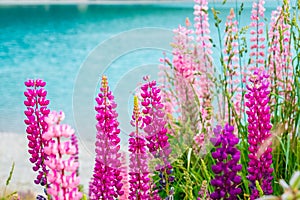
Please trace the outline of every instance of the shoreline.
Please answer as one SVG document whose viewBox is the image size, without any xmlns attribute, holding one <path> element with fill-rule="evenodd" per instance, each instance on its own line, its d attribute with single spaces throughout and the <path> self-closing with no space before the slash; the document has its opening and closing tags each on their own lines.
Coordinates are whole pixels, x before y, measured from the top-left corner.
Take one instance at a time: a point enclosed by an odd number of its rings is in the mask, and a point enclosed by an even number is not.
<svg viewBox="0 0 300 200">
<path fill-rule="evenodd" d="M 180 3 L 193 3 L 193 0 L 141 0 L 137 1 L 133 0 L 94 0 L 95 1 L 89 0 L 18 0 L 13 1 L 11 0 L 5 1 L 7 0 L 2 0 L 1 2 L 0 0 L 0 5 L 74 5 L 72 4 L 79 5 L 122 5 L 139 4 L 143 5 L 144 4 L 159 4 Z"/>
<path fill-rule="evenodd" d="M 9 6 L 18 5 L 129 5 L 133 4 L 138 5 L 162 4 L 167 4 L 176 3 L 178 4 L 183 3 L 181 4 L 190 3 L 194 3 L 194 0 L 0 0 L 0 5 L 5 5 Z M 225 0 L 209 0 L 209 3 L 221 3 Z M 235 0 L 227 0 L 228 3 L 231 3 L 237 1 Z M 252 0 L 244 0 L 244 2 L 252 2 Z M 265 1 L 268 2 L 268 0 Z"/>
<path fill-rule="evenodd" d="M 44 193 L 42 186 L 37 185 L 33 182 L 36 177 L 37 173 L 32 170 L 32 165 L 29 160 L 30 156 L 28 152 L 28 142 L 27 138 L 25 134 L 6 132 L 0 132 L 0 193 L 4 187 L 13 163 L 15 163 L 14 171 L 10 183 L 7 188 L 8 191 L 12 191 L 23 192 L 31 191 L 35 195 Z M 94 167 L 94 155 L 86 149 L 86 145 L 94 145 L 94 142 L 82 141 L 80 139 L 78 140 L 79 146 L 79 162 L 80 182 L 84 187 L 84 191 L 87 192 L 88 190 L 89 183 Z"/>
</svg>

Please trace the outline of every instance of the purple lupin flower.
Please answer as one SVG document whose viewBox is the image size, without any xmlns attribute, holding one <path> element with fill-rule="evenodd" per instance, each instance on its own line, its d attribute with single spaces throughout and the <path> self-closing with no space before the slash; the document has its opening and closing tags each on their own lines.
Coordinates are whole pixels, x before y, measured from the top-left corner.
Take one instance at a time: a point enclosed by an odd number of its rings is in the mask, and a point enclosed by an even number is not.
<svg viewBox="0 0 300 200">
<path fill-rule="evenodd" d="M 216 164 L 212 166 L 212 170 L 215 174 L 215 178 L 211 182 L 215 189 L 213 193 L 209 196 L 213 199 L 221 199 L 228 200 L 237 199 L 237 195 L 243 191 L 238 186 L 241 182 L 241 177 L 236 173 L 242 170 L 242 165 L 238 163 L 240 159 L 240 151 L 235 147 L 239 140 L 233 133 L 235 127 L 226 124 L 224 130 L 219 126 L 213 130 L 217 138 L 210 139 L 216 148 L 216 150 L 212 153 L 212 157 L 216 160 Z"/>
<path fill-rule="evenodd" d="M 135 128 L 134 132 L 130 133 L 129 143 L 130 161 L 129 168 L 130 166 L 129 179 L 130 186 L 129 199 L 132 200 L 139 200 L 150 199 L 150 186 L 149 182 L 150 180 L 149 176 L 148 161 L 146 142 L 143 134 L 138 131 L 141 125 L 141 120 L 137 95 L 134 98 L 134 107 L 132 119 L 132 124 Z"/>
<path fill-rule="evenodd" d="M 141 94 L 142 100 L 141 104 L 143 107 L 142 111 L 143 115 L 142 119 L 143 125 L 143 129 L 146 134 L 147 146 L 150 152 L 154 158 L 158 158 L 159 160 L 158 166 L 155 167 L 159 173 L 160 179 L 161 177 L 160 183 L 161 187 L 165 189 L 168 194 L 170 190 L 170 184 L 174 181 L 174 177 L 171 175 L 172 171 L 172 167 L 168 159 L 171 152 L 170 144 L 169 144 L 168 140 L 166 124 L 166 117 L 164 111 L 164 106 L 161 101 L 160 90 L 157 86 L 155 81 L 150 81 L 148 77 L 144 77 L 144 80 L 148 81 L 148 82 L 141 86 Z"/>
<path fill-rule="evenodd" d="M 24 112 L 27 118 L 24 121 L 27 126 L 26 130 L 27 134 L 27 137 L 29 141 L 28 145 L 29 149 L 28 151 L 31 155 L 30 162 L 34 164 L 32 169 L 38 172 L 37 178 L 34 181 L 35 184 L 40 184 L 44 187 L 47 183 L 46 175 L 47 173 L 47 169 L 44 161 L 47 160 L 47 156 L 44 152 L 44 147 L 48 142 L 41 137 L 47 131 L 48 125 L 45 121 L 45 117 L 47 117 L 50 111 L 47 107 L 50 101 L 46 99 L 47 92 L 43 87 L 47 84 L 40 79 L 34 80 L 31 79 L 27 81 L 26 80 L 25 85 L 27 89 L 24 93 L 27 99 L 23 102 L 27 108 Z"/>
<path fill-rule="evenodd" d="M 269 97 L 270 92 L 269 87 L 269 83 L 268 79 L 269 75 L 264 72 L 256 70 L 253 75 L 250 79 L 250 84 L 247 85 L 248 92 L 245 96 L 247 100 L 246 105 L 250 110 L 246 111 L 248 118 L 248 132 L 249 154 L 248 173 L 249 171 L 248 179 L 250 180 L 251 184 L 252 193 L 250 197 L 251 200 L 255 199 L 259 197 L 259 193 L 255 183 L 257 180 L 265 195 L 272 194 L 273 190 L 271 185 L 273 177 L 272 176 L 273 169 L 270 167 L 272 163 L 272 158 L 271 137 L 270 130 L 272 127 L 270 123 L 270 108 L 268 104 L 270 100 Z"/>
<path fill-rule="evenodd" d="M 117 120 L 117 114 L 115 110 L 117 105 L 114 101 L 114 97 L 109 89 L 107 80 L 106 76 L 102 76 L 102 86 L 99 91 L 101 91 L 96 99 L 97 105 L 95 109 L 97 112 L 96 118 L 98 122 L 96 126 L 97 130 L 96 150 L 96 157 L 95 162 L 94 173 L 89 186 L 89 194 L 91 200 L 112 200 L 119 197 L 119 196 L 123 195 L 122 187 L 121 164 L 120 158 L 122 153 L 119 153 L 120 147 L 120 140 L 119 136 L 120 130 L 118 127 L 119 123 Z"/>
</svg>

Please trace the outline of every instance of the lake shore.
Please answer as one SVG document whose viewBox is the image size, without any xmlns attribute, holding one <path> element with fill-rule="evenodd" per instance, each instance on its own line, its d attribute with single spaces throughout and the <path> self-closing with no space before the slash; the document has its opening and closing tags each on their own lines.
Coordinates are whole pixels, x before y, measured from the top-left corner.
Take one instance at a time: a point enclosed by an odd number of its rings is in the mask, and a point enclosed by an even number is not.
<svg viewBox="0 0 300 200">
<path fill-rule="evenodd" d="M 107 5 L 114 4 L 118 5 L 122 4 L 126 5 L 127 4 L 160 4 L 181 3 L 192 3 L 195 1 L 193 0 L 0 0 L 0 5 L 51 5 L 72 4 L 93 5 Z M 225 0 L 209 0 L 210 3 L 221 3 Z M 235 2 L 235 0 L 227 0 L 227 2 Z M 244 0 L 244 2 L 250 2 L 253 0 Z"/>
<path fill-rule="evenodd" d="M 1 190 L 4 186 L 8 176 L 13 162 L 15 163 L 14 173 L 13 173 L 11 181 L 7 189 L 9 191 L 16 191 L 25 192 L 29 190 L 35 194 L 43 194 L 43 188 L 34 184 L 33 181 L 37 175 L 32 169 L 32 165 L 29 161 L 30 156 L 27 145 L 28 142 L 25 134 L 7 133 L 0 133 L 0 195 L 3 191 Z M 89 191 L 88 190 L 88 184 L 93 171 L 94 159 L 94 155 L 86 149 L 86 145 L 94 145 L 93 142 L 86 142 L 79 141 L 79 150 L 80 174 L 81 184 L 83 184 L 85 192 Z"/>
</svg>

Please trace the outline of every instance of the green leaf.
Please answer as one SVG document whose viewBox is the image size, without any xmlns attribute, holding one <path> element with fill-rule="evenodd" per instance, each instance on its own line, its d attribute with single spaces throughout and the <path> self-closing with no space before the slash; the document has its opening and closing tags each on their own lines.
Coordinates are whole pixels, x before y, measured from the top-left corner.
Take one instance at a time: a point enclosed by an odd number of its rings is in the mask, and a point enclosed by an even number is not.
<svg viewBox="0 0 300 200">
<path fill-rule="evenodd" d="M 295 190 L 299 188 L 300 186 L 300 171 L 296 171 L 291 178 L 289 183 L 292 189 Z"/>
<path fill-rule="evenodd" d="M 8 179 L 6 181 L 6 186 L 8 186 L 11 180 L 14 169 L 15 163 L 13 162 L 9 175 Z"/>
</svg>

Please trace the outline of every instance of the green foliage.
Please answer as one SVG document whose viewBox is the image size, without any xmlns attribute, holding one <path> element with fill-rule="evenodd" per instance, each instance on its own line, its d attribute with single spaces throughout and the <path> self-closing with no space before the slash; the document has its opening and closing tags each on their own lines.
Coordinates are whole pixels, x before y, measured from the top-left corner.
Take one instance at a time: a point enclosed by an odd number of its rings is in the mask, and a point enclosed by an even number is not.
<svg viewBox="0 0 300 200">
<path fill-rule="evenodd" d="M 16 191 L 15 191 L 11 193 L 7 194 L 7 188 L 9 185 L 12 178 L 13 173 L 14 171 L 15 163 L 13 162 L 11 169 L 9 173 L 9 175 L 6 181 L 2 196 L 1 198 L 0 196 L 0 200 L 8 200 L 17 199 L 18 197 L 18 195 Z"/>
<path fill-rule="evenodd" d="M 282 194 L 283 190 L 279 183 L 281 179 L 290 180 L 294 172 L 300 170 L 300 24 L 299 10 L 300 8 L 300 0 L 296 1 L 295 5 L 290 5 L 289 1 L 283 0 L 281 13 L 278 15 L 283 19 L 285 23 L 290 25 L 290 30 L 278 27 L 278 32 L 282 41 L 290 31 L 290 40 L 288 45 L 294 56 L 291 60 L 294 69 L 293 76 L 287 76 L 283 80 L 279 80 L 277 76 L 278 72 L 275 66 L 271 79 L 273 87 L 270 94 L 271 122 L 273 127 L 271 131 L 273 136 L 272 140 L 273 170 L 273 184 L 274 196 L 269 196 L 268 199 L 279 199 L 276 195 Z M 170 120 L 169 127 L 172 133 L 169 137 L 169 141 L 172 148 L 172 165 L 174 168 L 175 181 L 172 186 L 175 190 L 174 199 L 196 199 L 204 181 L 207 183 L 206 187 L 207 194 L 213 191 L 209 181 L 213 178 L 213 173 L 211 167 L 214 163 L 210 151 L 212 147 L 206 139 L 203 146 L 195 146 L 193 139 L 196 134 L 200 132 L 205 134 L 206 138 L 209 138 L 206 121 L 200 112 L 198 114 L 196 108 L 203 104 L 203 99 L 196 98 L 195 85 L 189 85 L 195 97 L 194 101 L 182 102 L 178 99 L 177 100 L 185 112 L 185 122 L 175 118 L 178 116 L 169 116 Z M 219 17 L 220 12 L 215 9 L 211 9 L 215 23 L 215 30 L 219 35 L 217 44 L 210 40 L 214 48 L 219 52 L 221 71 L 219 74 L 215 73 L 215 77 L 211 77 L 215 87 L 212 95 L 216 104 L 223 105 L 222 109 L 217 110 L 218 114 L 221 113 L 221 119 L 217 117 L 213 106 L 205 108 L 209 110 L 211 117 L 217 118 L 217 123 L 222 124 L 225 117 L 225 112 L 229 114 L 228 118 L 231 124 L 235 126 L 240 141 L 237 148 L 241 151 L 241 158 L 240 163 L 243 167 L 241 172 L 242 182 L 240 186 L 243 192 L 238 199 L 249 199 L 250 193 L 249 182 L 247 178 L 248 172 L 247 168 L 249 160 L 247 123 L 245 111 L 245 93 L 246 85 L 242 82 L 242 74 L 240 79 L 242 92 L 241 107 L 240 111 L 235 110 L 235 106 L 233 104 L 234 92 L 229 92 L 229 87 L 227 84 L 227 78 L 228 65 L 234 55 L 229 55 L 229 58 L 225 63 L 222 49 L 224 44 L 223 37 L 220 27 L 222 21 Z M 231 38 L 236 38 L 238 42 L 239 69 L 237 69 L 241 74 L 244 66 L 248 66 L 251 62 L 248 55 L 249 51 L 249 46 L 247 38 L 249 26 L 240 27 L 240 21 L 243 16 L 244 6 L 241 2 L 239 6 L 236 0 L 236 6 L 235 10 L 237 14 L 236 18 L 238 22 L 238 32 Z M 274 43 L 274 39 L 266 30 L 267 48 Z M 279 82 L 286 86 L 290 80 L 292 83 L 292 90 L 276 87 Z M 170 86 L 174 86 L 174 77 L 166 72 L 166 77 L 169 81 Z M 262 197 L 264 195 L 259 182 L 255 183 Z M 271 57 L 265 59 L 265 68 L 268 69 Z M 284 48 L 280 42 L 280 52 L 284 53 Z M 200 131 L 196 123 L 201 123 L 202 128 Z M 170 62 L 168 64 L 172 71 L 174 68 Z M 225 41 L 230 44 L 233 41 Z M 172 95 L 177 91 L 171 91 Z M 297 181 L 292 183 L 297 185 Z M 207 151 L 203 154 L 204 149 Z M 210 128 L 213 124 L 209 124 Z M 225 4 L 226 0 L 222 2 Z M 229 51 L 231 47 L 229 44 Z M 195 76 L 198 75 L 196 71 Z"/>
</svg>

